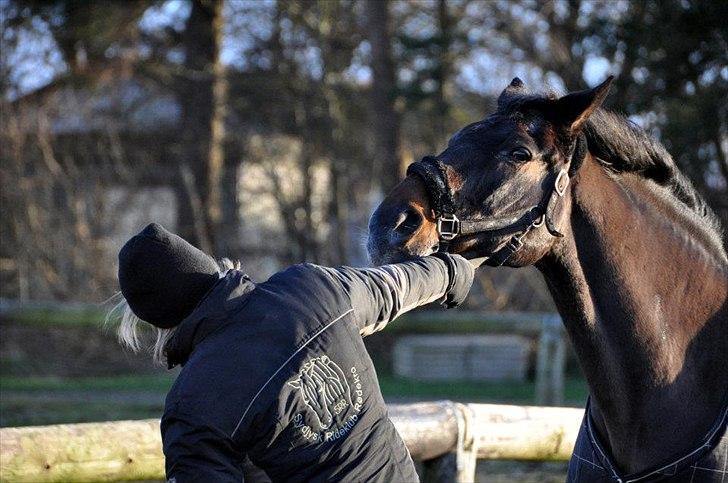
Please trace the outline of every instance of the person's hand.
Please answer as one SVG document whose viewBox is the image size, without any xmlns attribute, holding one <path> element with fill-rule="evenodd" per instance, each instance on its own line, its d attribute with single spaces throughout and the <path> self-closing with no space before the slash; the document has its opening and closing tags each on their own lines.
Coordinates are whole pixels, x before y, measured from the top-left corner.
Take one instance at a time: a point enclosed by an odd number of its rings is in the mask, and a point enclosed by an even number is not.
<svg viewBox="0 0 728 483">
<path fill-rule="evenodd" d="M 449 309 L 456 307 L 464 301 L 468 294 L 473 282 L 475 267 L 467 260 L 461 256 L 438 252 L 432 255 L 444 261 L 448 267 L 449 277 L 449 282 L 442 305 Z"/>
</svg>

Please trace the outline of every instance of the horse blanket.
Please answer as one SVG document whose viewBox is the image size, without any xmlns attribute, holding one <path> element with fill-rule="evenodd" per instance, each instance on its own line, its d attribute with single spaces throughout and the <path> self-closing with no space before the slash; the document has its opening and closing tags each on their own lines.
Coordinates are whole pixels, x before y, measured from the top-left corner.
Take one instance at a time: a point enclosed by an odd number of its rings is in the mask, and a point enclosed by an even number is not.
<svg viewBox="0 0 728 483">
<path fill-rule="evenodd" d="M 728 404 L 725 404 L 717 421 L 699 445 L 684 454 L 672 457 L 664 463 L 638 473 L 625 475 L 618 470 L 599 438 L 591 421 L 589 401 L 585 413 L 568 469 L 567 483 L 616 483 L 651 482 L 721 483 L 728 482 L 728 435 L 726 429 L 728 418 Z"/>
</svg>

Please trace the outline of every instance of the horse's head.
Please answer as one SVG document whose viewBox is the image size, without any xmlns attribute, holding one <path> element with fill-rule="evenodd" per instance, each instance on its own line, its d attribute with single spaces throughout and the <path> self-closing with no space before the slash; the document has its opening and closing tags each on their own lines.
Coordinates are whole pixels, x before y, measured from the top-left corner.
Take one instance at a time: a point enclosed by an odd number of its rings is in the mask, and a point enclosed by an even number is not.
<svg viewBox="0 0 728 483">
<path fill-rule="evenodd" d="M 369 224 L 368 250 L 374 264 L 387 263 L 429 254 L 448 244 L 448 251 L 470 257 L 490 256 L 493 265 L 523 266 L 534 263 L 547 253 L 561 234 L 559 230 L 570 209 L 569 177 L 584 159 L 586 147 L 581 133 L 587 119 L 601 104 L 611 84 L 611 77 L 597 87 L 560 97 L 529 94 L 518 77 L 499 96 L 497 111 L 484 119 L 465 127 L 451 138 L 446 149 L 436 157 L 428 157 L 410 167 L 407 177 L 392 190 L 373 214 Z"/>
</svg>

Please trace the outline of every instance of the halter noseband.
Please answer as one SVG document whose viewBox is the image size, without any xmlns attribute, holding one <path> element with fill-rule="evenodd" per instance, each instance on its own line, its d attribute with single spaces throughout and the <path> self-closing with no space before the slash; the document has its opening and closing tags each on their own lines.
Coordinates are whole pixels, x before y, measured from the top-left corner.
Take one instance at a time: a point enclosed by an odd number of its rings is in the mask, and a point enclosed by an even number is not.
<svg viewBox="0 0 728 483">
<path fill-rule="evenodd" d="M 570 177 L 583 162 L 587 150 L 585 137 L 581 134 L 577 139 L 568 164 L 563 168 L 554 167 L 551 173 L 551 188 L 539 203 L 520 214 L 493 218 L 485 220 L 460 219 L 455 213 L 455 204 L 452 191 L 449 186 L 444 165 L 434 157 L 426 156 L 421 161 L 413 163 L 407 168 L 407 175 L 416 175 L 425 183 L 436 221 L 439 243 L 438 251 L 447 252 L 452 241 L 459 236 L 471 234 L 484 234 L 497 235 L 509 233 L 515 233 L 505 245 L 488 256 L 487 263 L 492 266 L 499 266 L 506 262 L 511 256 L 523 247 L 523 238 L 532 230 L 545 224 L 550 234 L 557 237 L 562 237 L 553 220 L 554 210 L 566 191 L 570 181 Z"/>
</svg>

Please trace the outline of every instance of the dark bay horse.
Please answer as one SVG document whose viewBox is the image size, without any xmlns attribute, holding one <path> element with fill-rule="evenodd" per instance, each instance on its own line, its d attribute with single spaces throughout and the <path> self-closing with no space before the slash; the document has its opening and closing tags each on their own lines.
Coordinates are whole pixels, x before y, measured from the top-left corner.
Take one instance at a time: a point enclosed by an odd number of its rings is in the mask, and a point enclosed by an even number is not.
<svg viewBox="0 0 728 483">
<path fill-rule="evenodd" d="M 690 463 L 693 473 L 700 468 L 693 460 L 708 436 L 719 440 L 725 432 L 726 395 L 728 390 L 728 261 L 717 219 L 662 146 L 629 121 L 599 108 L 611 85 L 611 78 L 595 88 L 562 96 L 531 94 L 517 77 L 500 95 L 495 114 L 463 128 L 452 137 L 443 153 L 411 165 L 407 175 L 385 199 L 371 217 L 368 247 L 373 262 L 384 263 L 445 250 L 471 258 L 488 256 L 488 265 L 518 267 L 534 264 L 544 276 L 589 383 L 588 429 L 605 459 L 587 462 L 600 468 L 607 465 L 612 480 L 661 476 L 683 469 L 679 464 Z M 713 475 L 728 477 L 717 469 Z"/>
</svg>

